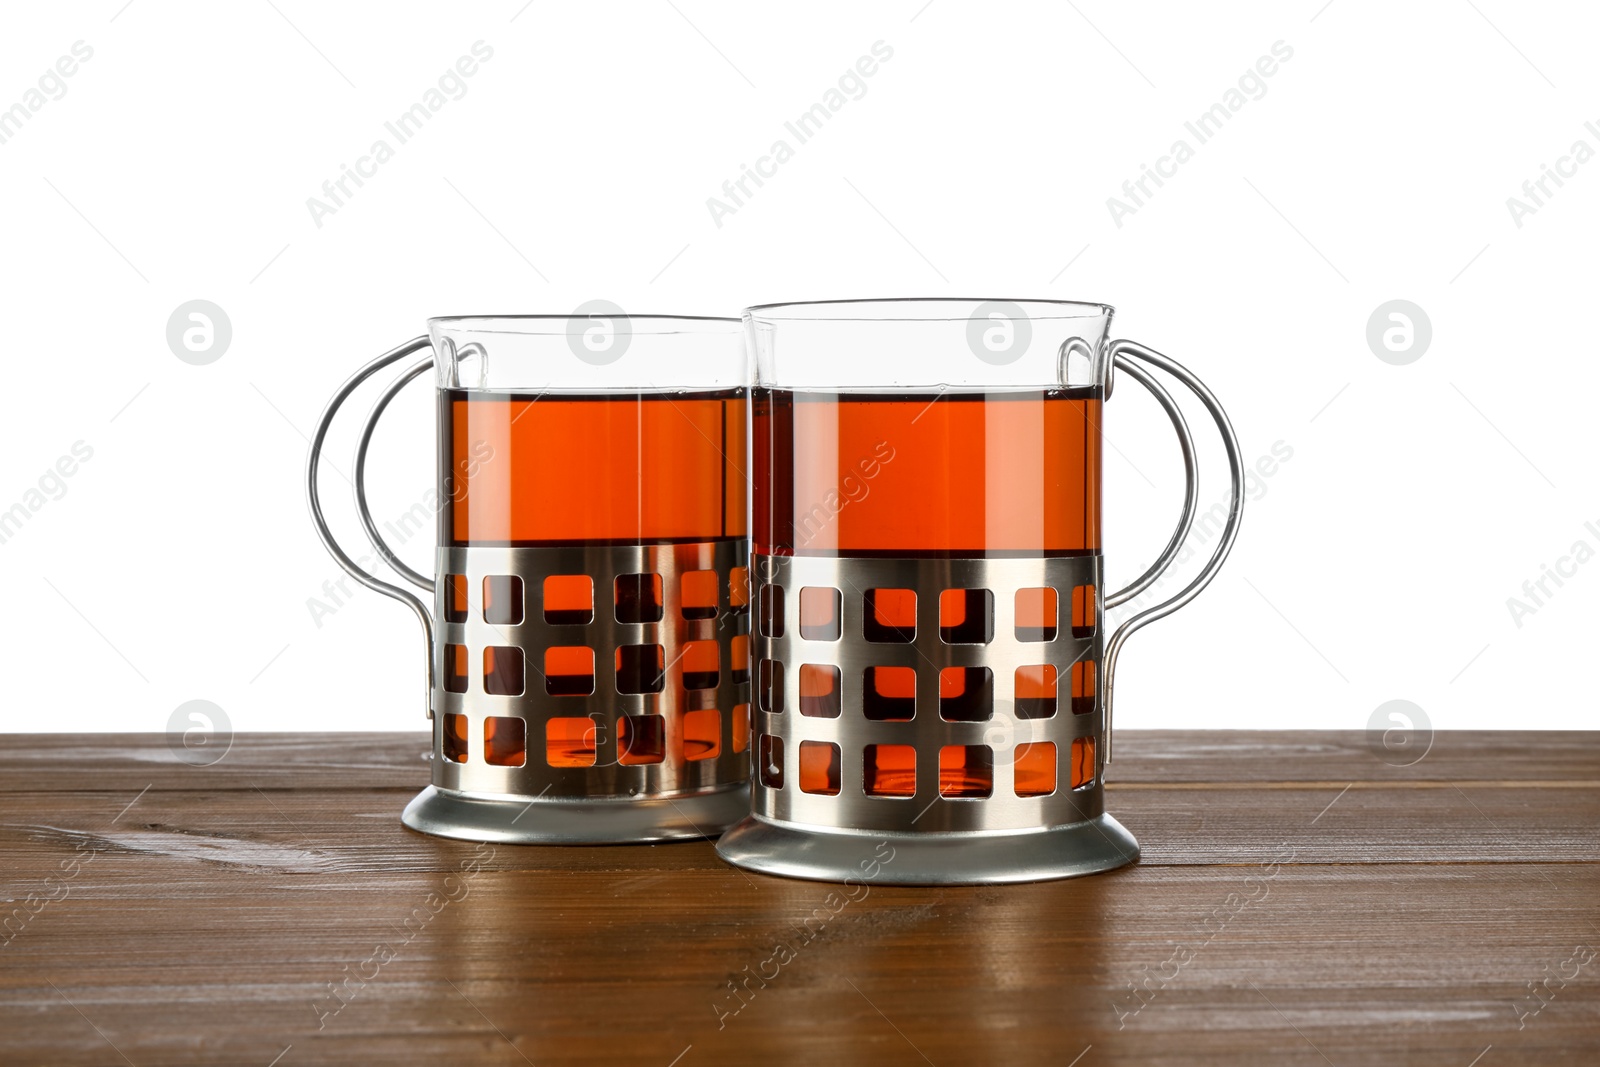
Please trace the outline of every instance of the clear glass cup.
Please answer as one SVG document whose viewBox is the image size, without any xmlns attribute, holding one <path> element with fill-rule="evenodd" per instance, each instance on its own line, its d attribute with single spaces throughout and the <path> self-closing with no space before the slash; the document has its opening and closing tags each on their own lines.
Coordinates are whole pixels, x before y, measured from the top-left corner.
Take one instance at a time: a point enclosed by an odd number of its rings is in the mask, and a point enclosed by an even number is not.
<svg viewBox="0 0 1600 1067">
<path fill-rule="evenodd" d="M 1168 358 L 1131 342 L 1109 340 L 1111 307 L 1078 302 L 930 299 L 765 305 L 744 313 L 752 365 L 753 576 L 757 608 L 754 813 L 717 846 L 735 864 L 776 873 L 836 879 L 849 875 L 865 834 L 887 834 L 900 858 L 884 877 L 899 882 L 1003 881 L 1084 873 L 1130 862 L 1138 845 L 1102 808 L 1111 682 L 1117 649 L 1131 630 L 1186 603 L 1216 573 L 1238 527 L 1237 502 L 1215 558 L 1181 594 L 1132 617 L 1115 636 L 1104 634 L 1104 612 L 1149 587 L 1174 558 L 1194 518 L 1194 450 L 1181 411 L 1145 368 L 1160 367 L 1197 392 L 1223 432 L 1237 489 L 1241 468 L 1227 418 L 1201 383 Z M 1101 426 L 1114 368 L 1149 386 L 1173 420 L 1190 479 L 1183 515 L 1162 557 L 1127 589 L 1105 594 L 1101 539 Z"/>
<path fill-rule="evenodd" d="M 428 334 L 384 354 L 344 384 L 325 412 L 313 442 L 308 479 L 314 521 L 335 559 L 366 585 L 411 605 L 429 637 L 429 716 L 434 720 L 433 783 L 405 810 L 405 824 L 426 832 L 467 839 L 561 843 L 656 840 L 716 833 L 745 812 L 748 763 L 747 393 L 745 360 L 738 319 L 624 315 L 612 307 L 566 315 L 432 318 Z M 437 396 L 438 535 L 435 574 L 420 574 L 398 559 L 371 518 L 364 492 L 368 448 L 376 421 L 402 387 L 432 370 Z M 408 590 L 370 574 L 336 544 L 324 522 L 315 476 L 332 416 L 359 384 L 385 368 L 422 352 L 378 397 L 362 430 L 354 464 L 356 511 L 378 557 L 433 599 L 433 612 Z"/>
<path fill-rule="evenodd" d="M 496 318 L 436 318 L 429 321 L 438 396 L 441 455 L 450 465 L 439 474 L 451 504 L 440 513 L 440 544 L 474 545 L 643 544 L 744 538 L 747 531 L 745 454 L 747 397 L 743 357 L 735 320 L 651 316 L 620 320 L 604 316 L 585 321 L 573 334 L 568 317 L 523 316 Z"/>
</svg>

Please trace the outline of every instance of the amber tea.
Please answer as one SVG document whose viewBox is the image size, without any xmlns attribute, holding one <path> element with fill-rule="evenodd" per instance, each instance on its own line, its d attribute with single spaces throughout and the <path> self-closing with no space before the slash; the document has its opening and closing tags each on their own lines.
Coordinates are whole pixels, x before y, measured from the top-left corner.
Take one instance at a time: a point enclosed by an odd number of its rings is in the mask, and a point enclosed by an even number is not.
<svg viewBox="0 0 1600 1067">
<path fill-rule="evenodd" d="M 754 550 L 758 555 L 967 558 L 1092 555 L 1100 548 L 1100 390 L 1091 388 L 895 394 L 760 389 L 754 393 Z M 867 795 L 912 795 L 915 760 L 906 746 L 878 745 L 868 751 L 863 773 Z M 946 796 L 977 795 L 991 775 L 984 750 L 963 747 L 950 750 L 940 765 L 940 792 Z M 872 608 L 866 623 L 891 635 L 915 630 L 915 599 L 880 589 L 866 593 Z M 877 669 L 868 681 L 867 712 L 910 706 L 915 675 L 909 670 Z M 1016 767 L 1018 795 L 1036 795 L 1055 791 L 1055 752 L 1042 746 L 1019 755 Z M 940 603 L 940 627 L 946 641 L 968 640 L 984 614 L 964 591 L 948 590 Z M 802 748 L 798 767 L 802 790 L 827 792 L 841 773 L 835 749 Z M 1018 716 L 1026 718 L 1056 698 L 1056 674 L 1038 666 L 1018 676 Z M 948 669 L 940 674 L 940 704 L 958 719 L 981 683 L 978 672 Z M 1052 640 L 1057 607 L 1041 594 L 1019 605 L 1019 626 Z M 1077 787 L 1094 777 L 1094 739 L 1079 738 L 1070 752 L 1070 786 Z M 1069 686 L 1077 708 L 1093 707 L 1093 662 L 1076 665 Z M 1071 606 L 1075 627 L 1085 627 L 1094 612 L 1093 587 L 1080 587 Z"/>
<path fill-rule="evenodd" d="M 451 502 L 440 515 L 442 544 L 535 546 L 569 544 L 617 544 L 734 539 L 746 536 L 746 480 L 742 471 L 746 430 L 746 405 L 742 391 L 574 395 L 522 395 L 452 390 L 440 391 L 440 430 L 447 444 L 450 467 L 440 473 Z"/>
</svg>

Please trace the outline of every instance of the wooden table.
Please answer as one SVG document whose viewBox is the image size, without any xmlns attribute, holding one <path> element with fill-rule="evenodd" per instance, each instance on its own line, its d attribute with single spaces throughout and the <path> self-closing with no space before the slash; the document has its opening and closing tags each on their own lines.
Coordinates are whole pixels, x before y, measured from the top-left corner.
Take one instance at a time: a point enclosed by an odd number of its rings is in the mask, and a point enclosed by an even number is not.
<svg viewBox="0 0 1600 1067">
<path fill-rule="evenodd" d="M 571 849 L 480 846 L 432 839 L 402 829 L 397 814 L 425 779 L 422 735 L 241 735 L 217 765 L 196 768 L 174 760 L 161 736 L 7 736 L 0 750 L 0 921 L 0 1062 L 7 1064 L 646 1064 L 1056 1064 L 1436 1064 L 1445 1067 L 1600 1063 L 1600 733 L 1440 734 L 1419 764 L 1390 767 L 1355 733 L 1129 733 L 1119 736 L 1108 806 L 1143 843 L 1138 866 L 1088 879 L 1010 887 L 938 889 L 871 888 L 862 900 L 840 898 L 833 886 L 749 875 L 721 864 L 707 843 Z M 770 963 L 780 942 L 793 958 Z"/>
</svg>

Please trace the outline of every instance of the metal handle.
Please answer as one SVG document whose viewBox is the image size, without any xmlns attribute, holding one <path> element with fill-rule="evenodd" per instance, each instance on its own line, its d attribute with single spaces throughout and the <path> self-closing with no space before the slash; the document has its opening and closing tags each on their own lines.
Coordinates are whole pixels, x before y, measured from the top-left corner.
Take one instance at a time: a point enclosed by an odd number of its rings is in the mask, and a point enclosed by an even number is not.
<svg viewBox="0 0 1600 1067">
<path fill-rule="evenodd" d="M 423 575 L 403 562 L 384 540 L 371 515 L 365 492 L 365 464 L 376 423 L 396 395 L 410 382 L 431 368 L 432 360 L 431 356 L 411 366 L 388 387 L 375 402 L 364 423 L 355 455 L 353 488 L 357 513 L 369 541 L 388 565 L 407 580 L 431 594 L 435 587 L 435 578 Z"/>
<path fill-rule="evenodd" d="M 326 435 L 339 408 L 360 385 L 376 373 L 398 361 L 430 347 L 430 340 L 426 336 L 416 338 L 377 357 L 344 382 L 325 407 L 312 437 L 307 462 L 307 497 L 313 523 L 324 546 L 344 570 L 364 586 L 400 601 L 412 609 L 423 627 L 427 656 L 427 717 L 433 718 L 434 660 L 433 621 L 424 603 L 410 591 L 371 575 L 346 553 L 337 542 L 327 524 L 321 504 L 318 482 L 318 470 Z M 409 382 L 414 367 L 401 380 Z"/>
<path fill-rule="evenodd" d="M 1163 400 L 1165 393 L 1134 360 L 1140 360 L 1176 378 L 1200 400 L 1218 427 L 1230 466 L 1231 498 L 1228 516 L 1215 551 L 1196 577 L 1173 597 L 1131 616 L 1113 633 L 1106 647 L 1104 678 L 1105 700 L 1106 763 L 1112 759 L 1112 720 L 1115 666 L 1121 649 L 1128 637 L 1142 626 L 1173 613 L 1193 600 L 1212 580 L 1230 552 L 1238 532 L 1243 510 L 1243 460 L 1237 438 L 1225 411 L 1204 383 L 1180 364 L 1158 352 L 1129 340 L 1116 340 L 1109 345 L 1113 367 L 1125 371 Z M 1192 526 L 1197 478 L 1192 449 L 1181 415 L 1176 415 L 1169 396 L 1163 402 L 1179 431 L 1180 440 L 1185 442 L 1187 480 L 1185 514 L 1167 550 L 1151 569 L 1133 584 L 1116 594 L 1118 604 L 1148 587 L 1167 569 Z"/>
<path fill-rule="evenodd" d="M 1114 360 L 1113 367 L 1119 367 L 1146 388 L 1162 406 L 1172 423 L 1178 438 L 1185 469 L 1186 485 L 1184 506 L 1178 523 L 1168 543 L 1160 555 L 1142 575 L 1128 585 L 1105 597 L 1104 609 L 1110 610 L 1136 597 L 1157 581 L 1175 559 L 1192 528 L 1197 510 L 1198 476 L 1194 445 L 1185 417 L 1169 393 L 1156 379 L 1130 360 Z"/>
</svg>

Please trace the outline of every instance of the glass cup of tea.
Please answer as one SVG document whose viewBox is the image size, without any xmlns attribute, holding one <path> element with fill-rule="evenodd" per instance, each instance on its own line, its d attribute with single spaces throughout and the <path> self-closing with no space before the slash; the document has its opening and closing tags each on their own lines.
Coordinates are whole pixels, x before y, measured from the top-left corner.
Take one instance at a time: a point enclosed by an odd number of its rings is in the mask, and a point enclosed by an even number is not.
<svg viewBox="0 0 1600 1067">
<path fill-rule="evenodd" d="M 907 299 L 765 305 L 744 312 L 753 365 L 754 782 L 752 815 L 722 837 L 716 849 L 735 866 L 792 877 L 908 884 L 1015 882 L 1093 873 L 1135 861 L 1139 845 L 1103 807 L 1113 676 L 1118 650 L 1131 631 L 1189 602 L 1219 569 L 1234 540 L 1241 516 L 1242 462 L 1228 418 L 1203 384 L 1177 363 L 1139 344 L 1109 340 L 1111 307 L 1062 301 Z M 1182 515 L 1160 558 L 1128 587 L 1106 595 L 1101 540 L 1102 418 L 1117 372 L 1149 388 L 1175 426 L 1188 480 Z M 1147 368 L 1163 370 L 1195 393 L 1221 432 L 1234 484 L 1228 518 L 1209 561 L 1179 593 L 1139 611 L 1107 635 L 1104 612 L 1148 591 L 1177 556 L 1195 518 L 1195 451 L 1181 410 Z"/>
<path fill-rule="evenodd" d="M 628 315 L 602 307 L 586 315 L 431 318 L 427 333 L 373 360 L 338 389 L 319 422 L 308 459 L 308 492 L 314 523 L 329 552 L 357 581 L 408 604 L 422 622 L 427 648 L 432 783 L 404 810 L 403 823 L 421 832 L 473 840 L 542 843 L 603 843 L 714 836 L 748 812 L 749 600 L 746 481 L 747 377 L 739 319 Z M 437 393 L 438 535 L 433 574 L 421 574 L 397 558 L 370 514 L 365 493 L 365 464 L 375 423 L 403 386 L 432 371 Z M 425 352 L 380 394 L 362 428 L 354 463 L 355 510 L 378 557 L 433 602 L 367 572 L 337 543 L 326 525 L 318 491 L 319 460 L 332 418 L 355 389 L 378 372 Z"/>
</svg>

